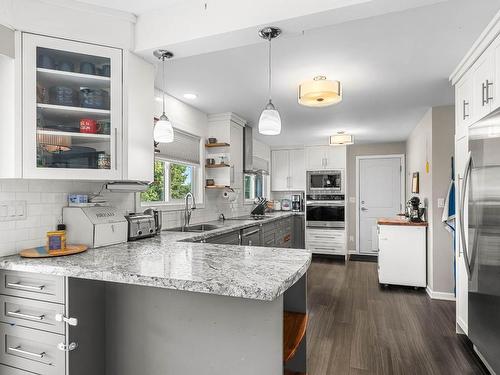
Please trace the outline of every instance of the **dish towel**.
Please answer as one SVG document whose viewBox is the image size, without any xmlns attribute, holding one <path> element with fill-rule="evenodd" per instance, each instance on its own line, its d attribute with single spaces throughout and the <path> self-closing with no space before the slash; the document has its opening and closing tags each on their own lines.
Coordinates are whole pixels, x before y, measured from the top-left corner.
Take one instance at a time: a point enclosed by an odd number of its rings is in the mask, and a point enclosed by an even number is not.
<svg viewBox="0 0 500 375">
<path fill-rule="evenodd" d="M 443 211 L 442 217 L 442 221 L 445 225 L 445 229 L 447 229 L 452 234 L 455 230 L 455 216 L 456 218 L 455 209 L 455 184 L 453 180 L 450 183 L 447 194 Z"/>
</svg>

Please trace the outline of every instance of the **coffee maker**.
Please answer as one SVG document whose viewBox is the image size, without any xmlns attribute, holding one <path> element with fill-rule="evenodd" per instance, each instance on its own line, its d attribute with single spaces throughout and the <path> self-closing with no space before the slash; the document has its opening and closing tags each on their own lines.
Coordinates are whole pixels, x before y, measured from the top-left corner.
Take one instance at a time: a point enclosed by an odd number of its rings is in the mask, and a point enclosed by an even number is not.
<svg viewBox="0 0 500 375">
<path fill-rule="evenodd" d="M 425 209 L 426 208 L 420 207 L 421 202 L 419 198 L 417 196 L 413 196 L 407 203 L 407 210 L 406 215 L 412 223 L 413 222 L 422 222 Z"/>
<path fill-rule="evenodd" d="M 291 199 L 292 211 L 296 212 L 300 212 L 303 211 L 303 199 L 301 194 L 293 194 L 291 197 Z"/>
</svg>

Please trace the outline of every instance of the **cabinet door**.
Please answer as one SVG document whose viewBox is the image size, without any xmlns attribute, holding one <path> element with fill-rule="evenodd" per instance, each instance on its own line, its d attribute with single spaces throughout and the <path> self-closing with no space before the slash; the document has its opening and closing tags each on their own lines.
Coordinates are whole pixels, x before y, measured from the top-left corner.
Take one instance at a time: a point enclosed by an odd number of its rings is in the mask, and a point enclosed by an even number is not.
<svg viewBox="0 0 500 375">
<path fill-rule="evenodd" d="M 325 151 L 326 151 L 326 163 L 325 165 L 327 169 L 345 169 L 346 163 L 346 146 L 328 146 Z"/>
<path fill-rule="evenodd" d="M 471 75 L 466 75 L 459 84 L 456 88 L 456 104 L 455 108 L 456 116 L 456 120 L 455 139 L 459 139 L 463 137 L 467 134 L 467 127 L 471 124 L 473 115 L 472 112 L 473 108 L 472 99 L 473 83 Z"/>
<path fill-rule="evenodd" d="M 272 167 L 271 186 L 273 191 L 287 191 L 290 184 L 289 182 L 290 172 L 289 174 L 290 155 L 288 150 L 272 150 Z"/>
<path fill-rule="evenodd" d="M 122 51 L 117 49 L 30 34 L 23 34 L 22 60 L 23 88 L 22 108 L 23 112 L 23 177 L 30 178 L 109 180 L 119 180 L 122 176 Z"/>
<path fill-rule="evenodd" d="M 241 189 L 243 185 L 243 127 L 235 123 L 231 122 L 230 129 L 230 145 L 231 143 L 230 152 L 231 163 L 230 174 L 230 186 L 236 189 Z"/>
<path fill-rule="evenodd" d="M 494 86 L 495 75 L 494 66 L 494 56 L 493 52 L 488 50 L 478 60 L 472 69 L 473 69 L 473 95 L 474 115 L 474 119 L 478 120 L 490 113 L 491 110 L 491 106 L 495 99 Z"/>
<path fill-rule="evenodd" d="M 318 146 L 306 148 L 306 170 L 320 170 L 326 168 L 326 151 L 324 146 Z"/>
<path fill-rule="evenodd" d="M 468 333 L 468 279 L 465 262 L 463 255 L 463 251 L 461 237 L 460 233 L 461 229 L 460 220 L 457 220 L 456 227 L 456 239 L 455 243 L 456 247 L 456 317 L 457 323 L 466 334 Z M 468 153 L 468 137 L 463 137 L 455 143 L 455 161 L 456 166 L 455 170 L 456 176 L 456 206 L 457 218 L 459 218 L 462 192 L 463 177 Z M 466 229 L 468 225 L 467 204 L 467 196 L 466 194 L 465 208 L 463 217 L 464 219 L 464 226 Z M 465 229 L 466 239 L 469 231 Z"/>
<path fill-rule="evenodd" d="M 306 183 L 305 160 L 305 151 L 302 149 L 298 149 L 294 150 L 289 150 L 289 159 L 290 179 L 289 177 L 290 185 L 290 190 L 305 190 Z"/>
</svg>

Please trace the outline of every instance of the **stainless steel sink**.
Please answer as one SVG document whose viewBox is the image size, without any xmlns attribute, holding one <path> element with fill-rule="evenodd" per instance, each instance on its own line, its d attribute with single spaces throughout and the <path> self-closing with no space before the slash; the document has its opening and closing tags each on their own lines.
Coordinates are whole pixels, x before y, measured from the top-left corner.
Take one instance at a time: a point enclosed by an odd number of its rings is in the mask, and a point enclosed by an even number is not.
<svg viewBox="0 0 500 375">
<path fill-rule="evenodd" d="M 214 230 L 219 228 L 218 226 L 210 224 L 198 224 L 196 225 L 191 225 L 188 227 L 176 227 L 168 229 L 166 230 L 168 231 L 183 232 L 202 232 Z"/>
</svg>

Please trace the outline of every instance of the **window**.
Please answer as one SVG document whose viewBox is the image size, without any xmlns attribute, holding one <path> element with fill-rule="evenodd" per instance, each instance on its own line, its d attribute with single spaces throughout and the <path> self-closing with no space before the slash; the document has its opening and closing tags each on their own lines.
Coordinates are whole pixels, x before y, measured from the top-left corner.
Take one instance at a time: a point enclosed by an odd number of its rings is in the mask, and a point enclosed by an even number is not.
<svg viewBox="0 0 500 375">
<path fill-rule="evenodd" d="M 143 204 L 154 203 L 177 203 L 182 202 L 188 192 L 195 192 L 194 182 L 195 178 L 195 167 L 191 165 L 160 159 L 156 159 L 154 166 L 154 181 L 145 192 L 141 193 L 141 201 Z"/>
<path fill-rule="evenodd" d="M 254 203 L 255 198 L 262 197 L 267 197 L 267 188 L 268 180 L 269 176 L 260 174 L 244 174 L 244 198 L 246 203 Z"/>
<path fill-rule="evenodd" d="M 154 180 L 150 185 L 147 191 L 141 193 L 141 206 L 164 204 L 162 205 L 171 205 L 173 209 L 179 209 L 179 205 L 183 204 L 186 194 L 190 192 L 194 195 L 197 203 L 203 204 L 203 190 L 200 184 L 202 180 L 202 168 L 200 168 L 200 160 L 201 138 L 197 137 L 174 128 L 174 142 L 170 143 L 162 143 L 158 145 L 159 153 L 156 154 L 154 166 Z"/>
</svg>

